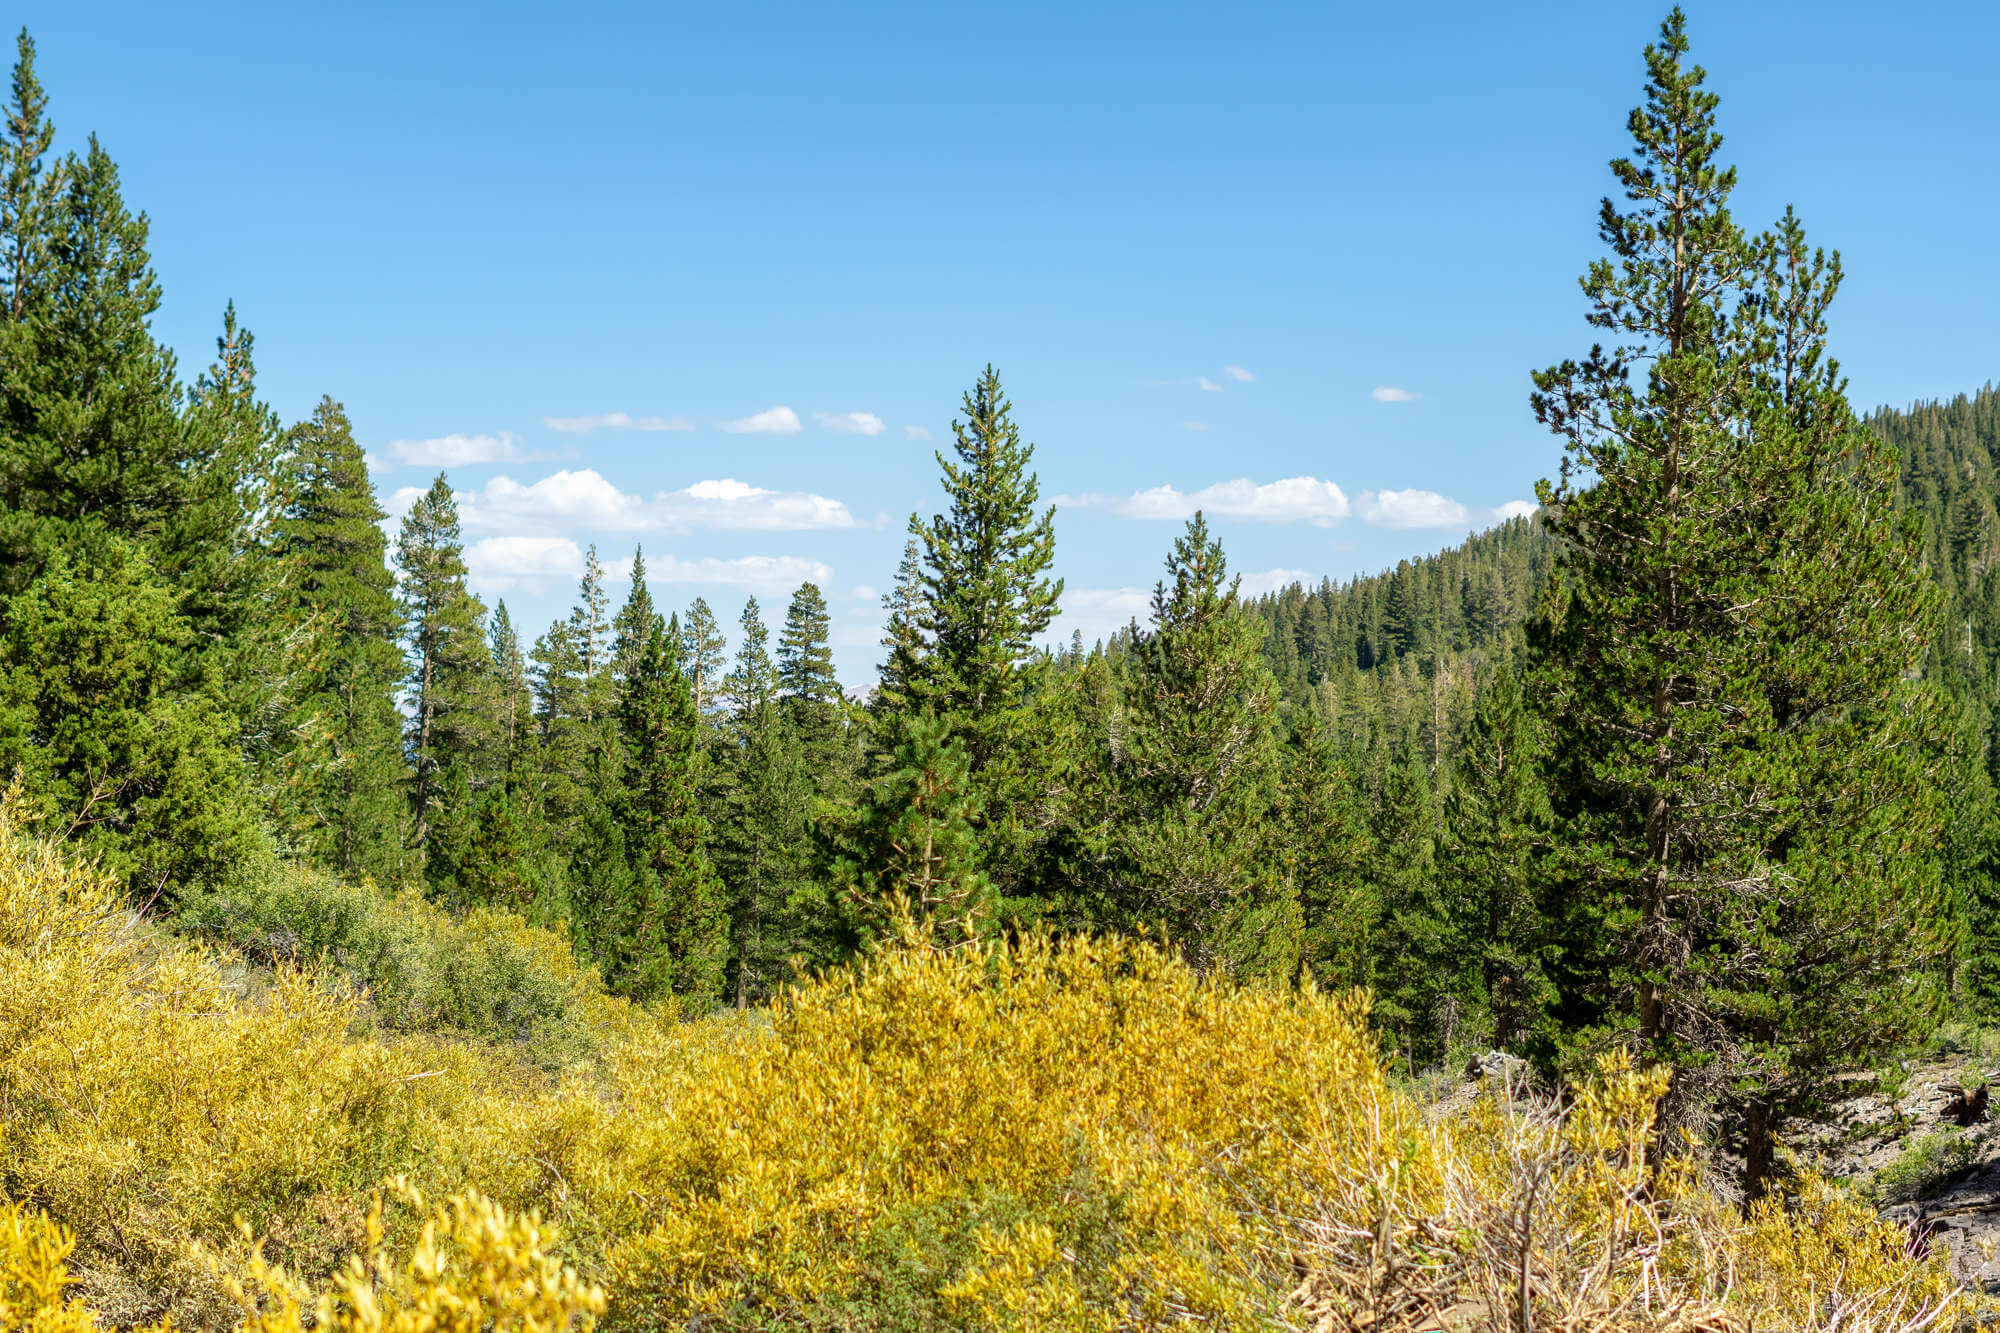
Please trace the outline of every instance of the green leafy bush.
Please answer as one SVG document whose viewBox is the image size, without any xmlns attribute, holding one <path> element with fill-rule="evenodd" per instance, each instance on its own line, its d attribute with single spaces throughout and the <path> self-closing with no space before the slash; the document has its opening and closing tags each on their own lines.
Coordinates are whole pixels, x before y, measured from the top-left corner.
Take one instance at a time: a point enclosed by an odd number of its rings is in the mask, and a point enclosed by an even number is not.
<svg viewBox="0 0 2000 1333">
<path fill-rule="evenodd" d="M 263 857 L 243 868 L 222 888 L 193 896 L 182 907 L 177 924 L 183 929 L 232 946 L 259 963 L 303 962 L 348 982 L 370 1001 L 366 1012 L 383 1027 L 398 1032 L 454 1032 L 513 1044 L 541 1064 L 563 1063 L 590 1046 L 590 1006 L 603 1004 L 594 976 L 575 960 L 563 935 L 530 925 L 512 913 L 482 907 L 457 918 L 413 895 L 386 895 L 368 884 L 347 883 L 318 870 Z"/>
<path fill-rule="evenodd" d="M 1874 1176 L 1867 1186 L 1868 1192 L 1883 1203 L 1905 1202 L 1929 1196 L 1942 1190 L 1971 1165 L 1975 1155 L 1974 1146 L 1966 1136 L 1949 1129 L 1912 1137 L 1898 1157 Z"/>
</svg>

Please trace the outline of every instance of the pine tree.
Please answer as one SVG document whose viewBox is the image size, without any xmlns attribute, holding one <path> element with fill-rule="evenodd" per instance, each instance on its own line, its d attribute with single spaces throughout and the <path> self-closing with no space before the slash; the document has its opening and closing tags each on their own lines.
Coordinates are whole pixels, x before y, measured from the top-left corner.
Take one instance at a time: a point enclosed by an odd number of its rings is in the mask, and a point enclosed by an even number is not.
<svg viewBox="0 0 2000 1333">
<path fill-rule="evenodd" d="M 232 726 L 213 683 L 201 669 L 195 634 L 178 610 L 178 594 L 160 583 L 143 557 L 112 537 L 90 549 L 87 563 L 58 552 L 38 579 L 14 599 L 0 644 L 0 771 L 24 774 L 28 793 L 48 812 L 51 835 L 70 839 L 126 884 L 141 906 L 167 902 L 188 886 L 213 883 L 248 856 L 258 841 Z"/>
<path fill-rule="evenodd" d="M 93 136 L 85 159 L 66 159 L 50 214 L 46 277 L 32 317 L 6 326 L 0 362 L 0 594 L 22 588 L 58 549 L 78 555 L 114 539 L 139 543 L 167 570 L 191 552 L 168 542 L 175 532 L 200 534 L 214 527 L 190 511 L 197 505 L 232 504 L 236 476 L 215 475 L 220 463 L 205 432 L 184 430 L 173 356 L 153 339 L 149 326 L 161 294 L 146 251 L 148 221 L 128 211 L 120 195 L 117 169 Z"/>
<path fill-rule="evenodd" d="M 835 879 L 843 885 L 859 939 L 881 938 L 905 915 L 920 924 L 940 947 L 954 947 L 983 939 L 997 926 L 992 882 L 979 868 L 974 826 L 978 812 L 965 748 L 946 720 L 924 712 L 909 719 L 887 770 L 872 784 L 863 802 L 854 840 L 858 855 L 835 866 Z"/>
<path fill-rule="evenodd" d="M 1062 583 L 1046 576 L 1054 555 L 1053 508 L 1040 512 L 1032 446 L 1023 442 L 996 372 L 989 366 L 963 398 L 964 421 L 954 420 L 954 458 L 938 453 L 948 508 L 925 523 L 912 514 L 909 531 L 920 553 L 920 615 L 903 631 L 911 649 L 889 661 L 895 674 L 878 715 L 877 746 L 893 750 L 903 719 L 925 710 L 942 719 L 965 745 L 976 804 L 981 864 L 1009 898 L 1026 890 L 1036 831 L 1061 822 L 1047 807 L 1049 791 L 1062 786 L 1045 771 L 1050 757 L 1035 744 L 1035 714 L 1048 657 L 1034 646 L 1057 612 Z"/>
<path fill-rule="evenodd" d="M 1371 877 L 1373 845 L 1368 810 L 1353 772 L 1342 759 L 1317 707 L 1307 705 L 1295 711 L 1293 736 L 1285 749 L 1274 810 L 1283 841 L 1281 852 L 1292 895 L 1300 903 L 1302 962 L 1321 985 L 1344 988 L 1372 985 L 1379 940 L 1379 899 Z"/>
<path fill-rule="evenodd" d="M 1562 479 L 1539 490 L 1560 545 L 1566 607 L 1537 633 L 1540 695 L 1549 711 L 1562 829 L 1563 1015 L 1596 1042 L 1615 1037 L 1676 1066 L 1663 1123 L 1697 1127 L 1720 1105 L 1742 1124 L 1749 1187 L 1763 1188 L 1782 1120 L 1818 1106 L 1836 1072 L 1894 1047 L 1934 1013 L 1947 916 L 1938 883 L 1937 708 L 1908 682 L 1933 630 L 1933 598 L 1922 579 L 1920 530 L 1895 512 L 1896 459 L 1854 420 L 1824 346 L 1825 310 L 1839 279 L 1839 265 L 1809 250 L 1790 215 L 1775 236 L 1746 238 L 1726 209 L 1735 174 L 1717 165 L 1716 98 L 1688 63 L 1684 19 L 1676 10 L 1647 54 L 1648 100 L 1630 119 L 1636 151 L 1612 166 L 1630 207 L 1604 204 L 1600 230 L 1611 253 L 1585 276 L 1593 324 L 1618 342 L 1536 375 L 1535 412 L 1566 444 Z"/>
<path fill-rule="evenodd" d="M 705 599 L 696 597 L 682 626 L 682 657 L 698 714 L 708 723 L 717 720 L 727 644 Z"/>
<path fill-rule="evenodd" d="M 723 686 L 733 705 L 731 744 L 723 751 L 731 768 L 717 840 L 717 863 L 729 888 L 731 931 L 731 991 L 738 1008 L 767 997 L 778 982 L 785 959 L 801 951 L 800 928 L 793 899 L 806 885 L 811 846 L 808 826 L 814 782 L 794 733 L 778 707 L 775 670 L 768 652 L 768 634 L 755 598 L 749 598 L 740 621 L 742 636 L 734 668 Z"/>
<path fill-rule="evenodd" d="M 830 643 L 830 619 L 824 597 L 817 585 L 808 581 L 795 590 L 780 634 L 777 655 L 777 680 L 786 715 L 804 744 L 821 760 L 831 759 L 838 742 L 844 708 L 843 696 L 833 666 Z"/>
<path fill-rule="evenodd" d="M 604 783 L 619 772 L 616 665 L 619 643 L 608 606 L 603 569 L 593 546 L 587 553 L 576 604 L 567 618 L 554 624 L 534 645 L 531 657 L 536 698 L 540 801 L 559 849 L 573 850 L 588 805 L 601 797 Z M 636 573 L 635 594 L 648 606 L 641 569 Z"/>
<path fill-rule="evenodd" d="M 4 144 L 0 144 L 0 238 L 4 238 L 4 274 L 0 274 L 0 320 L 9 325 L 20 325 L 46 299 L 51 243 L 51 211 L 61 183 L 60 173 L 48 171 L 46 160 L 55 132 L 47 117 L 47 98 L 35 71 L 35 44 L 24 27 L 17 36 L 17 60 L 12 73 L 10 100 L 6 108 Z"/>
<path fill-rule="evenodd" d="M 271 542 L 272 554 L 290 568 L 298 621 L 309 626 L 316 641 L 313 672 L 289 723 L 290 742 L 280 753 L 291 823 L 299 828 L 311 855 L 343 875 L 366 873 L 385 880 L 394 878 L 401 866 L 404 837 L 402 722 L 395 703 L 403 664 L 397 642 L 401 629 L 377 501 L 363 455 L 341 405 L 323 397 L 312 417 L 289 431 L 284 500 Z"/>
<path fill-rule="evenodd" d="M 1199 511 L 1175 542 L 1152 600 L 1152 628 L 1136 649 L 1121 781 L 1125 804 L 1120 835 L 1123 889 L 1137 921 L 1166 931 L 1197 966 L 1273 971 L 1287 978 L 1296 970 L 1295 904 L 1263 868 L 1262 824 L 1271 799 L 1276 690 L 1259 652 L 1263 626 L 1243 611 L 1222 551 Z"/>
<path fill-rule="evenodd" d="M 1459 967 L 1476 970 L 1462 989 L 1473 994 L 1493 1044 L 1511 1049 L 1532 1033 L 1551 1000 L 1541 954 L 1546 935 L 1536 901 L 1540 878 L 1535 872 L 1549 817 L 1539 735 L 1515 674 L 1502 666 L 1483 691 L 1460 753 L 1456 778 L 1445 801 L 1442 865 L 1460 923 L 1456 935 L 1467 943 Z"/>
<path fill-rule="evenodd" d="M 881 598 L 886 623 L 881 646 L 887 650 L 873 707 L 878 711 L 907 707 L 910 685 L 926 649 L 922 627 L 924 611 L 922 575 L 917 542 L 913 537 L 905 545 L 894 587 Z"/>
<path fill-rule="evenodd" d="M 619 713 L 630 763 L 625 788 L 626 845 L 641 886 L 634 908 L 621 923 L 609 978 L 634 996 L 676 994 L 698 1010 L 719 1000 L 729 945 L 725 895 L 708 856 L 709 825 L 696 800 L 704 779 L 707 753 L 700 740 L 700 725 L 679 656 L 679 637 L 655 625 L 624 688 Z"/>
<path fill-rule="evenodd" d="M 729 698 L 735 716 L 739 719 L 756 715 L 766 708 L 775 708 L 778 695 L 777 673 L 768 650 L 769 632 L 763 621 L 759 604 L 754 597 L 747 598 L 739 623 L 742 636 L 734 667 L 723 683 L 723 693 Z"/>
<path fill-rule="evenodd" d="M 1398 1044 L 1414 1065 L 1431 1064 L 1447 1052 L 1467 1016 L 1460 964 L 1464 944 L 1441 882 L 1437 854 L 1439 819 L 1430 765 L 1412 723 L 1406 724 L 1396 760 L 1384 763 L 1373 823 L 1374 865 L 1371 873 L 1379 903 L 1376 1021 L 1396 1034 Z"/>
<path fill-rule="evenodd" d="M 539 786 L 531 776 L 537 769 L 538 746 L 535 728 L 533 688 L 528 676 L 528 660 L 504 599 L 496 604 L 489 631 L 489 642 L 494 671 L 499 769 L 509 789 L 531 790 Z"/>
<path fill-rule="evenodd" d="M 1034 447 L 1022 442 L 996 372 L 989 366 L 963 400 L 964 421 L 953 421 L 956 461 L 937 453 L 950 510 L 923 523 L 912 517 L 909 531 L 922 548 L 923 634 L 930 644 L 912 683 L 914 701 L 947 719 L 965 736 L 974 776 L 1007 750 L 1009 735 L 1039 677 L 1042 661 L 1033 644 L 1054 617 L 1063 584 L 1044 577 L 1054 555 L 1053 508 L 1036 515 L 1040 485 L 1031 469 Z"/>
<path fill-rule="evenodd" d="M 413 712 L 406 729 L 406 748 L 412 773 L 412 842 L 421 854 L 439 817 L 464 813 L 441 809 L 448 774 L 456 769 L 472 791 L 495 766 L 492 657 L 483 625 L 484 609 L 468 588 L 456 502 L 446 478 L 442 473 L 403 519 L 396 558 L 401 575 L 400 603 L 406 638 L 407 687 Z"/>
<path fill-rule="evenodd" d="M 658 616 L 648 588 L 642 548 L 635 547 L 628 596 L 612 624 L 612 656 L 614 680 L 621 684 L 631 676 L 650 631 Z"/>
</svg>

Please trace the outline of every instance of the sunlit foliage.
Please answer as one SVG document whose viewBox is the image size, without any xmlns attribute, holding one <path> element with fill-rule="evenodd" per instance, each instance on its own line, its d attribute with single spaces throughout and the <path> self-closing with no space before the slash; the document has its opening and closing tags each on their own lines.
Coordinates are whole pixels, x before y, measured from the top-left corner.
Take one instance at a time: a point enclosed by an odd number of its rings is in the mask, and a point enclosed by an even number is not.
<svg viewBox="0 0 2000 1333">
<path fill-rule="evenodd" d="M 1663 1073 L 1612 1062 L 1561 1101 L 1500 1087 L 1448 1118 L 1386 1081 L 1366 1024 L 1366 996 L 1235 984 L 1198 975 L 1174 955 L 1141 942 L 1041 939 L 939 951 L 919 928 L 846 969 L 796 983 L 768 1010 L 681 1023 L 610 1003 L 597 1014 L 597 1056 L 554 1079 L 500 1047 L 428 1034 L 366 1038 L 352 1028 L 366 996 L 304 970 L 263 971 L 147 933 L 101 874 L 28 837 L 9 806 L 0 840 L 0 1149 L 0 1293 L 8 1326 L 66 1332 L 104 1323 L 373 1333 L 490 1329 L 862 1327 L 1473 1329 L 1569 1329 L 1936 1328 L 1961 1314 L 1941 1264 L 1912 1254 L 1904 1232 L 1812 1178 L 1741 1213 L 1715 1199 L 1651 1137 Z"/>
</svg>

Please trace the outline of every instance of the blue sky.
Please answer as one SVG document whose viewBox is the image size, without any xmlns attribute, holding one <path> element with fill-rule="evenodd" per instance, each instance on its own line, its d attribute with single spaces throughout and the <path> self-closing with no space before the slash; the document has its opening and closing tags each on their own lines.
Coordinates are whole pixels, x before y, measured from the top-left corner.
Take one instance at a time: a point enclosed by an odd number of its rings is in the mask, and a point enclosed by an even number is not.
<svg viewBox="0 0 2000 1333">
<path fill-rule="evenodd" d="M 264 396 L 290 420 L 327 392 L 346 403 L 387 500 L 452 464 L 481 590 L 536 631 L 570 603 L 577 546 L 621 558 L 642 540 L 664 605 L 705 596 L 727 622 L 754 591 L 774 622 L 799 576 L 826 586 L 843 678 L 869 679 L 880 591 L 894 574 L 907 514 L 937 505 L 935 463 L 963 389 L 989 360 L 1000 369 L 1050 497 L 1069 497 L 1056 521 L 1071 624 L 1095 636 L 1140 608 L 1183 513 L 1199 500 L 1250 583 L 1371 571 L 1458 540 L 1553 469 L 1557 449 L 1527 413 L 1528 372 L 1590 345 L 1575 280 L 1596 249 L 1594 219 L 1661 4 L 1207 5 L 145 5 L 29 0 L 61 146 L 95 129 L 122 168 L 129 200 L 148 211 L 167 300 L 157 326 L 191 374 L 207 361 L 225 299 L 256 333 Z M 1772 220 L 1788 202 L 1849 267 L 1834 337 L 1861 407 L 1965 392 L 2000 374 L 1996 344 L 2000 6 L 1772 3 L 1692 6 L 1695 56 L 1711 70 L 1746 221 Z"/>
</svg>

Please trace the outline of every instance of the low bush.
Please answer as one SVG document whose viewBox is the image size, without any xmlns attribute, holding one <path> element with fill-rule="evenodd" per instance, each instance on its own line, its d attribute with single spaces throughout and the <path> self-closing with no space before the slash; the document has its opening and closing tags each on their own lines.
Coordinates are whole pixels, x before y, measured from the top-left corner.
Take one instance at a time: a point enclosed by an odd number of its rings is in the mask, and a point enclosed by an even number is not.
<svg viewBox="0 0 2000 1333">
<path fill-rule="evenodd" d="M 843 970 L 798 983 L 767 1013 L 689 1021 L 607 1005 L 598 1052 L 552 1078 L 495 1046 L 425 1033 L 355 1032 L 356 998 L 286 966 L 248 995 L 207 951 L 135 936 L 110 883 L 13 829 L 0 829 L 0 1191 L 0 1292 L 10 1325 L 72 1333 L 87 1319 L 289 1333 L 304 1324 L 356 1333 L 580 1328 L 601 1309 L 605 1329 L 1002 1328 L 1105 1330 L 1183 1325 L 1254 1329 L 1913 1330 L 1947 1327 L 1964 1312 L 1940 1261 L 1913 1254 L 1903 1231 L 1809 1175 L 1792 1195 L 1740 1211 L 1703 1192 L 1689 1170 L 1656 1160 L 1651 1114 L 1665 1075 L 1610 1061 L 1561 1100 L 1492 1095 L 1449 1123 L 1384 1081 L 1360 997 L 1207 980 L 1146 944 L 1028 937 L 985 950 L 933 951 L 917 933 Z M 402 1207 L 369 1202 L 391 1176 Z M 451 1199 L 442 1211 L 415 1206 L 417 1192 Z"/>
<path fill-rule="evenodd" d="M 541 1063 L 555 1064 L 577 1057 L 589 1044 L 593 1008 L 602 1000 L 594 975 L 576 961 L 561 934 L 529 925 L 512 913 L 478 908 L 459 919 L 414 895 L 386 896 L 367 883 L 348 883 L 316 870 L 264 857 L 236 871 L 224 887 L 191 895 L 178 910 L 177 926 L 193 935 L 227 944 L 263 965 L 311 965 L 321 976 L 342 978 L 367 997 L 367 1014 L 394 1032 L 448 1032 L 511 1043 Z"/>
<path fill-rule="evenodd" d="M 1924 1198 L 1941 1191 L 1968 1170 L 1976 1156 L 1976 1147 L 1963 1132 L 1941 1129 L 1911 1137 L 1897 1157 L 1868 1180 L 1866 1188 L 1869 1195 L 1883 1203 L 1892 1204 Z"/>
</svg>

